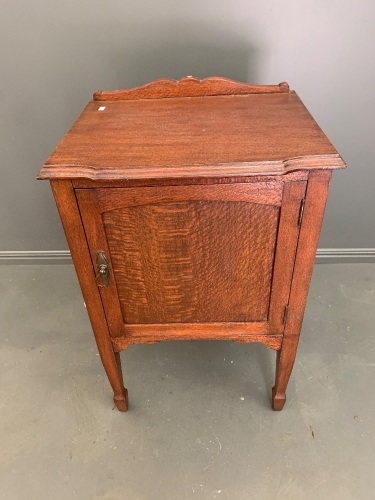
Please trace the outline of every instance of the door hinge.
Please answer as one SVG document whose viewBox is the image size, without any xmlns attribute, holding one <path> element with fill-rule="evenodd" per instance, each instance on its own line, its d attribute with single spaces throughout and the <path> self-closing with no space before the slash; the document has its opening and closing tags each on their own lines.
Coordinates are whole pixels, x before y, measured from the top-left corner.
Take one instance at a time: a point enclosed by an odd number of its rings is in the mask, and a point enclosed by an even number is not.
<svg viewBox="0 0 375 500">
<path fill-rule="evenodd" d="M 289 306 L 287 304 L 284 309 L 283 319 L 282 324 L 283 322 L 284 326 L 287 320 Z"/>
<path fill-rule="evenodd" d="M 299 213 L 298 220 L 298 226 L 301 226 L 304 210 L 305 204 L 305 198 L 301 200 Z"/>
</svg>

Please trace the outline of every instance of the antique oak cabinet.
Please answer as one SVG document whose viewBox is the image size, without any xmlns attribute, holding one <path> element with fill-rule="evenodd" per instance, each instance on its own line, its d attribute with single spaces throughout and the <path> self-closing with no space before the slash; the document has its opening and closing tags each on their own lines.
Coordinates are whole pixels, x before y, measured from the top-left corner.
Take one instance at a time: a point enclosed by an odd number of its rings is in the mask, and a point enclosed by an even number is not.
<svg viewBox="0 0 375 500">
<path fill-rule="evenodd" d="M 42 168 L 38 178 L 50 180 L 103 364 L 114 392 L 114 400 L 119 410 L 126 411 L 128 407 L 127 391 L 124 387 L 119 353 L 135 343 L 152 343 L 168 340 L 226 340 L 261 343 L 277 351 L 275 384 L 272 391 L 272 407 L 280 411 L 284 406 L 286 389 L 295 358 L 332 169 L 344 168 L 345 164 L 298 97 L 285 83 L 274 86 L 255 86 L 219 78 L 197 79 L 188 76 L 180 81 L 160 80 L 136 89 L 106 92 L 98 91 Z"/>
</svg>

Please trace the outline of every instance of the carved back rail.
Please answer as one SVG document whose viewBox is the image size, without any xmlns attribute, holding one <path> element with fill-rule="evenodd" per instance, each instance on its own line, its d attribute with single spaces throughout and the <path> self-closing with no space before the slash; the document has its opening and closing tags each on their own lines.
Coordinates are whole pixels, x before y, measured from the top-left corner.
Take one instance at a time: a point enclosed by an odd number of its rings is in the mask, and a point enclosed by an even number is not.
<svg viewBox="0 0 375 500">
<path fill-rule="evenodd" d="M 153 99 L 183 97 L 197 97 L 210 96 L 233 95 L 261 94 L 270 93 L 289 93 L 289 85 L 285 82 L 275 85 L 255 85 L 242 83 L 223 78 L 215 77 L 208 78 L 201 80 L 189 76 L 178 80 L 161 79 L 145 85 L 130 89 L 107 91 L 97 90 L 93 95 L 94 101 L 138 100 L 141 99 Z"/>
</svg>

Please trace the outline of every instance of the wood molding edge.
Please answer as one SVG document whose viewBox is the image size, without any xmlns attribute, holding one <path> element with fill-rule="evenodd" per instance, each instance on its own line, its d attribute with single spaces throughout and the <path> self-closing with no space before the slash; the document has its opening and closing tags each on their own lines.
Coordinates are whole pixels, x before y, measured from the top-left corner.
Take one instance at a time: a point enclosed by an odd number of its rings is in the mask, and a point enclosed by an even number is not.
<svg viewBox="0 0 375 500">
<path fill-rule="evenodd" d="M 199 178 L 234 177 L 260 175 L 284 175 L 299 170 L 327 170 L 342 169 L 347 166 L 338 153 L 330 155 L 318 155 L 292 158 L 283 160 L 252 162 L 243 162 L 226 164 L 204 165 L 191 165 L 188 170 L 185 165 L 169 165 L 167 171 L 165 167 L 153 167 L 153 179 L 162 178 L 178 178 L 195 177 Z M 101 166 L 77 165 L 53 165 L 45 164 L 37 177 L 38 180 L 52 179 L 57 178 L 61 179 L 66 178 L 72 179 L 81 178 L 96 180 L 141 179 L 150 179 L 150 166 L 138 167 L 105 168 Z"/>
<path fill-rule="evenodd" d="M 132 100 L 143 99 L 154 99 L 180 97 L 201 97 L 205 96 L 238 95 L 269 93 L 289 93 L 289 85 L 285 82 L 275 85 L 255 85 L 238 82 L 233 80 L 220 77 L 211 77 L 201 80 L 191 76 L 187 76 L 179 80 L 167 79 L 162 79 L 137 87 L 128 89 L 108 91 L 97 90 L 93 95 L 93 101 L 100 101 Z"/>
</svg>

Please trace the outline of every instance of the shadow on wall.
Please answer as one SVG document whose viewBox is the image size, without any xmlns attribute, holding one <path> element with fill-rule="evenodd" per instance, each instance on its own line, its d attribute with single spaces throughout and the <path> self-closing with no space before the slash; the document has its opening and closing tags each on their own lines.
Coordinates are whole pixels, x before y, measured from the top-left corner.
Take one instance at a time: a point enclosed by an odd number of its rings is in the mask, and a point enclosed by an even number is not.
<svg viewBox="0 0 375 500">
<path fill-rule="evenodd" d="M 190 74 L 199 78 L 211 76 L 221 76 L 249 83 L 266 83 L 257 81 L 258 68 L 268 54 L 262 46 L 262 39 L 254 31 L 254 37 L 247 32 L 245 37 L 239 33 L 236 27 L 216 26 L 200 22 L 179 23 L 175 21 L 167 24 L 154 22 L 140 23 L 129 18 L 125 23 L 120 20 L 116 23 L 110 22 L 105 25 L 99 18 L 89 24 L 80 23 L 80 30 L 71 30 L 66 26 L 64 31 L 60 31 L 54 36 L 50 53 L 54 70 L 50 77 L 57 84 L 59 97 L 67 98 L 69 106 L 85 103 L 95 89 L 129 88 L 145 84 L 161 78 L 179 79 Z M 57 65 L 55 56 L 61 51 L 61 47 L 66 47 Z M 70 32 L 67 45 L 66 31 Z"/>
<path fill-rule="evenodd" d="M 117 84 L 118 88 L 124 88 L 138 86 L 162 78 L 180 79 L 185 76 L 190 75 L 200 78 L 212 76 L 221 76 L 245 82 L 256 83 L 257 70 L 260 51 L 246 40 L 240 40 L 237 34 L 213 31 L 201 26 L 193 26 L 189 30 L 185 25 L 179 30 L 175 27 L 174 32 L 179 34 L 168 39 L 164 33 L 168 31 L 166 27 L 153 27 L 153 36 L 146 36 L 140 45 L 134 42 L 128 46 L 120 47 L 116 44 L 110 47 L 107 54 L 101 56 L 106 60 L 106 64 Z"/>
<path fill-rule="evenodd" d="M 121 88 L 138 86 L 162 78 L 169 78 L 178 80 L 183 77 L 190 75 L 199 78 L 205 78 L 211 76 L 220 76 L 244 82 L 249 81 L 253 83 L 255 79 L 255 58 L 249 50 L 241 47 L 201 45 L 195 43 L 170 46 L 166 45 L 157 47 L 153 46 L 141 53 L 133 54 L 129 57 L 121 58 L 119 54 L 113 54 L 113 62 L 117 78 L 116 79 Z"/>
</svg>

